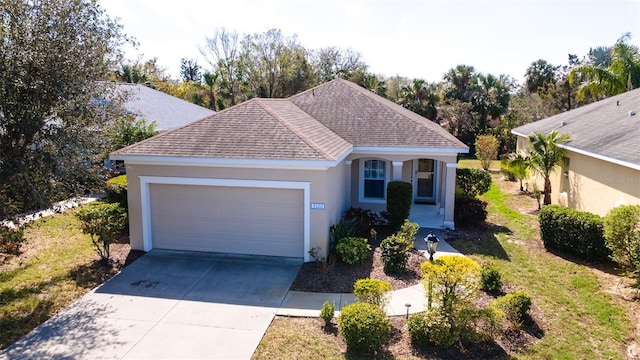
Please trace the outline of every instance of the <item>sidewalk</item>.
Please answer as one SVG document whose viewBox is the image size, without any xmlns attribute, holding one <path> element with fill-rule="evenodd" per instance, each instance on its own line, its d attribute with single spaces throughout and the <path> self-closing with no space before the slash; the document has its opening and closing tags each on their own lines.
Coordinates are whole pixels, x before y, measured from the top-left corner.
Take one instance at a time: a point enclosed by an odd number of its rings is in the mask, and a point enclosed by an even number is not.
<svg viewBox="0 0 640 360">
<path fill-rule="evenodd" d="M 338 316 L 343 306 L 356 302 L 355 297 L 352 293 L 315 293 L 309 292 L 289 291 L 282 303 L 280 309 L 276 310 L 276 315 L 299 317 L 318 317 L 321 309 L 325 301 L 336 304 L 336 312 L 335 316 Z M 403 315 L 407 314 L 407 309 L 406 304 L 410 304 L 409 310 L 409 314 L 411 314 L 423 311 L 427 305 L 427 300 L 425 290 L 422 284 L 418 284 L 410 287 L 398 290 L 392 292 L 390 301 L 386 308 L 387 315 L 392 316 Z M 434 258 L 447 255 L 463 255 L 444 241 L 441 229 L 433 229 L 421 228 L 416 236 L 416 240 L 414 245 L 416 249 L 424 253 L 427 259 L 429 256 L 423 239 L 431 232 L 438 237 L 439 241 L 438 247 Z"/>
</svg>

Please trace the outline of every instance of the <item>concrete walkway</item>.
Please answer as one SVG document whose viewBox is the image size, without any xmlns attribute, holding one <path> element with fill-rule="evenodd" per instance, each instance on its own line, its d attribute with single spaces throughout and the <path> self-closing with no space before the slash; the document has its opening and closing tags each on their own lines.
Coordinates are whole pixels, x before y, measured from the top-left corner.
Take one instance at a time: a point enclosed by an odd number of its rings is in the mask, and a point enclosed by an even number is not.
<svg viewBox="0 0 640 360">
<path fill-rule="evenodd" d="M 315 293 L 309 292 L 289 291 L 286 296 L 280 308 L 276 311 L 276 315 L 301 317 L 318 317 L 324 302 L 335 303 L 336 317 L 338 315 L 343 306 L 356 302 L 355 297 L 352 293 Z M 407 314 L 407 309 L 406 304 L 410 304 L 409 310 L 409 314 L 420 312 L 426 308 L 427 300 L 424 287 L 421 283 L 410 287 L 398 290 L 392 292 L 390 300 L 385 310 L 389 316 L 403 315 Z M 447 255 L 463 255 L 452 247 L 444 240 L 440 229 L 433 229 L 421 228 L 416 236 L 416 240 L 414 245 L 417 250 L 423 252 L 428 260 L 429 256 L 426 245 L 423 239 L 431 232 L 438 237 L 439 241 L 438 247 L 434 258 Z"/>
</svg>

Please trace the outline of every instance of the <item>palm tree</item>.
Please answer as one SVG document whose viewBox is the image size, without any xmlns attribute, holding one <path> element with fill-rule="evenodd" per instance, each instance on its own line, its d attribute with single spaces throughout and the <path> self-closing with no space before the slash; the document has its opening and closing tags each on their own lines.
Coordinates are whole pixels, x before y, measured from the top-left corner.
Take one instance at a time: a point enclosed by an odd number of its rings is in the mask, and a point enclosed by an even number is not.
<svg viewBox="0 0 640 360">
<path fill-rule="evenodd" d="M 523 151 L 518 151 L 520 152 L 510 154 L 507 158 L 502 161 L 505 167 L 515 178 L 519 180 L 520 190 L 522 193 L 524 190 L 523 181 L 528 175 L 528 171 L 531 167 L 530 160 L 529 156 Z"/>
<path fill-rule="evenodd" d="M 544 177 L 544 199 L 543 204 L 547 205 L 551 203 L 551 185 L 550 176 L 555 167 L 561 164 L 564 156 L 564 150 L 559 145 L 564 144 L 570 141 L 570 135 L 565 133 L 560 135 L 555 129 L 547 135 L 540 133 L 534 133 L 529 135 L 529 141 L 531 148 L 529 154 L 530 164 L 531 168 Z"/>
<path fill-rule="evenodd" d="M 570 82 L 582 81 L 578 94 L 582 101 L 588 93 L 595 97 L 610 96 L 616 95 L 630 90 L 640 86 L 640 57 L 638 47 L 627 43 L 631 35 L 628 32 L 616 41 L 616 43 L 611 49 L 610 60 L 607 67 L 602 66 L 608 62 L 604 62 L 600 65 L 592 64 L 587 64 L 576 67 L 571 70 L 569 78 Z"/>
<path fill-rule="evenodd" d="M 403 85 L 400 90 L 400 97 L 398 100 L 398 104 L 412 111 L 433 121 L 437 121 L 437 108 L 436 106 L 439 101 L 438 89 L 436 84 L 431 84 L 422 79 L 415 79 L 409 84 Z"/>
</svg>

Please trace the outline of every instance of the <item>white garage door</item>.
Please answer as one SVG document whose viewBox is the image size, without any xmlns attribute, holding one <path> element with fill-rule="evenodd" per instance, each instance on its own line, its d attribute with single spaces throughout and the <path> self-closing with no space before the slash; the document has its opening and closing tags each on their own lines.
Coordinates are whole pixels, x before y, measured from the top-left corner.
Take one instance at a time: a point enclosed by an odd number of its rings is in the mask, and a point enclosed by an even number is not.
<svg viewBox="0 0 640 360">
<path fill-rule="evenodd" d="M 276 256 L 295 257 L 301 258 L 304 254 L 303 197 L 303 190 L 289 189 L 255 188 L 215 186 L 150 184 L 151 220 L 153 248 Z"/>
</svg>

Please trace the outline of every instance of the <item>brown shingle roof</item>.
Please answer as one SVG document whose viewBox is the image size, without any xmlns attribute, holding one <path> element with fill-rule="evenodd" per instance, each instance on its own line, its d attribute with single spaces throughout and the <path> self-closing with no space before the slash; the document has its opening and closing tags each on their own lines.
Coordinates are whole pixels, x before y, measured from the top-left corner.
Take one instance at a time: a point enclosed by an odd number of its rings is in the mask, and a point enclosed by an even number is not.
<svg viewBox="0 0 640 360">
<path fill-rule="evenodd" d="M 548 133 L 555 129 L 562 133 L 570 133 L 571 139 L 567 146 L 592 154 L 599 155 L 633 164 L 640 165 L 640 89 L 630 91 L 594 103 L 513 129 L 514 133 L 526 136 L 534 132 Z M 636 114 L 630 117 L 630 113 Z"/>
<path fill-rule="evenodd" d="M 111 155 L 116 159 L 131 156 L 153 156 L 230 159 L 312 160 L 336 160 L 350 151 L 355 146 L 458 149 L 464 153 L 468 148 L 438 125 L 364 89 L 345 80 L 335 80 L 287 99 L 253 99 L 187 125 L 116 151 Z"/>
<path fill-rule="evenodd" d="M 289 98 L 293 103 L 355 146 L 388 147 L 447 148 L 468 149 L 465 145 L 437 124 L 372 92 L 346 80 L 337 79 Z"/>
</svg>

